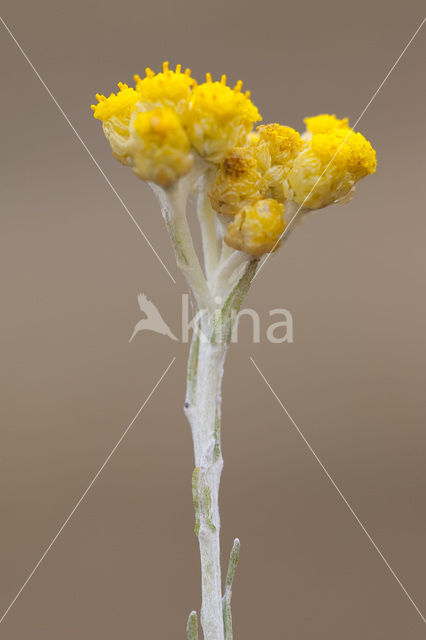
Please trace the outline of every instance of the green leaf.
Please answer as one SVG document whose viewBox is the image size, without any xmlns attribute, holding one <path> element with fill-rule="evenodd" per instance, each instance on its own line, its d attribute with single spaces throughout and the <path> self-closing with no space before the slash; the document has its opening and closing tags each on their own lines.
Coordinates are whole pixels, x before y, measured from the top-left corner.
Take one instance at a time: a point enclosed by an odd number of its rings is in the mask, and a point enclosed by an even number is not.
<svg viewBox="0 0 426 640">
<path fill-rule="evenodd" d="M 232 625 L 232 612 L 231 608 L 232 586 L 239 558 L 240 548 L 240 543 L 239 539 L 235 539 L 233 545 L 230 555 L 228 570 L 225 583 L 225 593 L 222 600 L 223 612 L 223 619 L 225 640 L 233 640 Z"/>
<path fill-rule="evenodd" d="M 196 611 L 192 611 L 189 616 L 187 624 L 187 640 L 198 640 L 198 630 L 197 615 Z"/>
</svg>

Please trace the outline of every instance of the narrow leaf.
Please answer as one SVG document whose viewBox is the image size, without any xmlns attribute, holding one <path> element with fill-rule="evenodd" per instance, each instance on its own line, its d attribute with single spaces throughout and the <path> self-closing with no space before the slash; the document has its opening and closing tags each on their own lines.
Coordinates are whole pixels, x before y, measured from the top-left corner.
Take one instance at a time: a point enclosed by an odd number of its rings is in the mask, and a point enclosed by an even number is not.
<svg viewBox="0 0 426 640">
<path fill-rule="evenodd" d="M 240 542 L 238 538 L 234 540 L 234 541 L 230 556 L 227 575 L 226 578 L 225 587 L 233 588 L 232 585 L 238 563 L 240 550 Z"/>
<path fill-rule="evenodd" d="M 235 539 L 233 545 L 230 555 L 228 570 L 225 583 L 225 592 L 222 600 L 223 608 L 223 619 L 225 640 L 233 640 L 232 625 L 232 612 L 231 608 L 232 586 L 239 558 L 240 548 L 240 543 L 239 539 Z"/>
<path fill-rule="evenodd" d="M 189 616 L 187 624 L 187 640 L 198 640 L 198 630 L 197 615 L 196 611 L 192 611 Z"/>
</svg>

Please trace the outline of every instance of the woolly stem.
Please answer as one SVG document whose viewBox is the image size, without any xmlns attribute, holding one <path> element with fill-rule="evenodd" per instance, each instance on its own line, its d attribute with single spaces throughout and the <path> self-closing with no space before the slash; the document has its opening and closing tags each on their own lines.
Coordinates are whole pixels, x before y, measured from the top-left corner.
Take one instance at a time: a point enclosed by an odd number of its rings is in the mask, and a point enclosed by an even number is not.
<svg viewBox="0 0 426 640">
<path fill-rule="evenodd" d="M 223 463 L 221 447 L 221 389 L 225 358 L 236 315 L 243 299 L 247 293 L 258 263 L 258 259 L 252 259 L 248 263 L 244 272 L 226 299 L 223 305 L 201 317 L 194 332 L 189 353 L 185 412 L 191 427 L 194 446 L 195 466 L 192 481 L 192 488 L 196 519 L 195 530 L 199 540 L 202 580 L 202 597 L 201 620 L 205 640 L 232 640 L 231 587 L 238 557 L 239 542 L 235 542 L 227 577 L 225 593 L 222 598 L 221 579 L 220 545 L 219 487 Z"/>
<path fill-rule="evenodd" d="M 192 488 L 196 519 L 195 531 L 199 541 L 202 578 L 202 595 L 201 622 L 205 640 L 224 640 L 224 629 L 222 613 L 222 599 L 220 549 L 219 487 L 223 464 L 220 435 L 221 387 L 227 344 L 221 341 L 216 342 L 214 338 L 215 326 L 213 312 L 200 320 L 198 331 L 194 332 L 188 367 L 188 383 L 185 407 L 185 412 L 191 427 L 194 446 L 195 468 L 193 473 Z"/>
</svg>

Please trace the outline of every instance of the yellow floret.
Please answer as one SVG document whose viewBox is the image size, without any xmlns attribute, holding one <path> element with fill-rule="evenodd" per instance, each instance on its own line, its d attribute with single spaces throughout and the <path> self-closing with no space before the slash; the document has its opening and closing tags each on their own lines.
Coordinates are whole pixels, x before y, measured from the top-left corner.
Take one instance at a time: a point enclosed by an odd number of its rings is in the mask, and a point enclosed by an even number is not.
<svg viewBox="0 0 426 640">
<path fill-rule="evenodd" d="M 334 129 L 349 129 L 348 118 L 339 119 L 333 114 L 320 114 L 316 116 L 303 118 L 305 123 L 307 131 L 308 131 L 314 134 L 321 133 L 326 133 Z"/>
<path fill-rule="evenodd" d="M 205 83 L 196 86 L 193 91 L 187 126 L 190 139 L 193 145 L 201 156 L 212 162 L 220 162 L 231 148 L 235 146 L 244 146 L 247 142 L 253 123 L 262 119 L 259 112 L 249 98 L 249 92 L 241 93 L 242 82 L 241 81 L 232 89 L 226 85 L 226 76 L 222 76 L 221 82 L 213 82 L 211 76 L 207 74 Z"/>
<path fill-rule="evenodd" d="M 257 163 L 250 148 L 234 147 L 224 159 L 217 173 L 209 194 L 212 206 L 217 212 L 229 216 L 237 214 L 240 209 L 246 205 L 262 198 L 266 195 L 267 184 L 256 168 Z"/>
<path fill-rule="evenodd" d="M 190 152 L 190 144 L 186 133 L 178 116 L 173 110 L 166 107 L 160 107 L 150 111 L 138 113 L 132 125 L 137 138 L 137 149 L 133 157 L 133 169 L 136 174 L 143 179 L 155 182 L 164 187 L 168 186 L 178 178 L 187 173 L 191 169 L 193 162 L 193 157 Z"/>
<path fill-rule="evenodd" d="M 350 197 L 356 182 L 367 175 L 376 172 L 376 154 L 370 143 L 359 133 L 355 133 L 349 129 L 337 128 L 331 130 L 327 133 L 314 134 L 309 142 L 309 146 L 298 155 L 288 176 L 288 182 L 292 190 L 294 200 L 301 205 L 311 208 L 319 208 L 337 202 L 347 201 Z"/>
<path fill-rule="evenodd" d="M 173 108 L 182 116 L 187 109 L 191 95 L 191 89 L 197 82 L 192 78 L 190 69 L 186 69 L 182 74 L 181 65 L 177 65 L 175 72 L 169 69 L 168 62 L 163 62 L 163 72 L 155 74 L 151 69 L 146 68 L 146 78 L 141 78 L 135 74 L 136 89 L 140 93 L 142 102 L 141 109 L 148 110 L 162 106 Z"/>
<path fill-rule="evenodd" d="M 279 203 L 273 199 L 260 200 L 253 204 L 248 205 L 239 212 L 228 226 L 225 237 L 225 241 L 228 246 L 255 256 L 259 256 L 276 250 L 280 244 L 280 238 L 284 231 L 286 225 L 283 219 L 284 205 Z"/>
<path fill-rule="evenodd" d="M 119 82 L 118 86 L 120 90 L 117 94 L 111 93 L 108 98 L 103 95 L 95 94 L 98 101 L 98 105 L 91 105 L 95 118 L 100 120 L 105 123 L 107 122 L 111 124 L 119 135 L 128 135 L 128 128 L 132 112 L 136 110 L 136 105 L 141 99 L 139 92 L 125 84 Z"/>
</svg>

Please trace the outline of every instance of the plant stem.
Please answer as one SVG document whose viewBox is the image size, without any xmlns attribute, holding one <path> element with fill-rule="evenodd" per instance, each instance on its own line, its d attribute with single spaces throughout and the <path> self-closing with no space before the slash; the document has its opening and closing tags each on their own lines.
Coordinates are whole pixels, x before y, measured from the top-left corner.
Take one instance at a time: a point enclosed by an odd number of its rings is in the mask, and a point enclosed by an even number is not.
<svg viewBox="0 0 426 640">
<path fill-rule="evenodd" d="M 205 640 L 224 640 L 224 630 L 222 610 L 222 596 L 220 550 L 219 486 L 223 463 L 220 438 L 221 385 L 227 346 L 226 342 L 214 340 L 215 314 L 210 312 L 200 320 L 198 331 L 194 332 L 191 348 L 188 370 L 188 385 L 185 406 L 185 412 L 191 427 L 194 445 L 195 467 L 193 474 L 193 496 L 196 515 L 196 523 L 195 530 L 199 540 L 202 576 L 202 597 L 201 620 Z"/>
<path fill-rule="evenodd" d="M 245 270 L 221 307 L 202 315 L 193 334 L 189 356 L 185 412 L 191 427 L 194 445 L 195 465 L 192 482 L 193 497 L 196 516 L 195 531 L 198 537 L 201 557 L 202 592 L 201 622 L 205 640 L 232 640 L 231 589 L 238 557 L 239 541 L 235 541 L 231 556 L 224 597 L 222 598 L 220 548 L 219 487 L 223 464 L 220 427 L 221 413 L 221 389 L 225 359 L 235 317 L 248 290 L 258 264 L 257 258 L 248 261 Z"/>
</svg>

